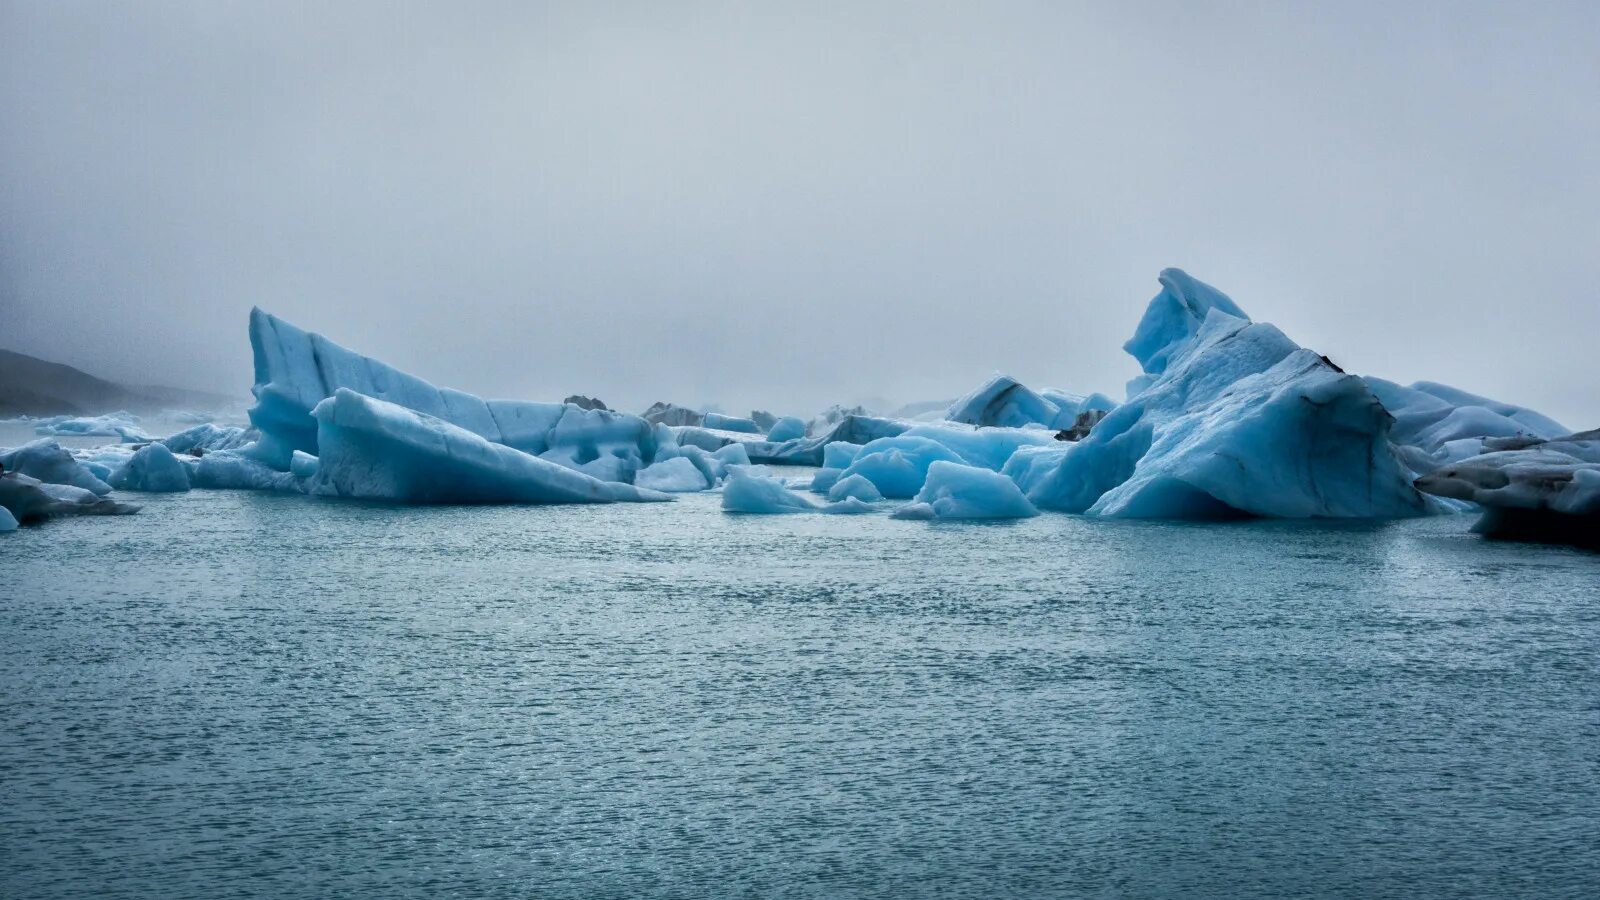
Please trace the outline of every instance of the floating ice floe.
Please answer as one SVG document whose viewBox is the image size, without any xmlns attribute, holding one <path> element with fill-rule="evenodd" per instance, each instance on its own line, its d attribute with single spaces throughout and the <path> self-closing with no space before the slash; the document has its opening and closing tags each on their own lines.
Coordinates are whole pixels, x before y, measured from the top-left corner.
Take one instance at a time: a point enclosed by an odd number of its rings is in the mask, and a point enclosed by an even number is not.
<svg viewBox="0 0 1600 900">
<path fill-rule="evenodd" d="M 98 495 L 92 491 L 70 485 L 46 483 L 25 474 L 8 472 L 0 477 L 0 507 L 4 507 L 15 520 L 24 524 L 62 515 L 122 515 L 137 512 L 141 507 Z"/>
<path fill-rule="evenodd" d="M 58 416 L 35 420 L 35 434 L 47 436 L 108 436 L 117 437 L 126 444 L 152 440 L 140 428 L 140 418 L 124 410 L 98 416 L 84 417 Z"/>
<path fill-rule="evenodd" d="M 1416 485 L 1428 493 L 1475 503 L 1485 508 L 1475 530 L 1490 536 L 1564 543 L 1600 548 L 1600 429 L 1546 440 L 1534 438 L 1492 438 L 1484 441 L 1486 453 L 1450 464 L 1418 479 Z"/>
<path fill-rule="evenodd" d="M 0 451 L 0 469 L 33 477 L 45 483 L 67 485 L 87 490 L 99 496 L 109 494 L 113 487 L 76 459 L 74 455 L 51 438 L 41 438 L 15 448 Z"/>
<path fill-rule="evenodd" d="M 936 461 L 929 467 L 924 484 L 915 498 L 915 504 L 926 504 L 937 519 L 979 519 L 1024 518 L 1038 515 L 1038 511 L 1010 478 L 989 469 L 945 461 Z"/>
<path fill-rule="evenodd" d="M 604 481 L 485 438 L 442 419 L 342 388 L 313 410 L 318 426 L 318 467 L 308 487 L 315 494 L 391 500 L 412 503 L 580 503 L 667 500 L 668 495 L 625 484 Z M 202 466 L 215 455 L 202 458 Z"/>
<path fill-rule="evenodd" d="M 853 499 L 868 503 L 873 503 L 885 500 L 884 496 L 872 482 L 862 475 L 856 474 L 838 479 L 827 491 L 827 498 L 834 503 L 848 499 Z"/>
<path fill-rule="evenodd" d="M 189 469 L 163 443 L 155 442 L 144 446 L 134 452 L 130 458 L 111 474 L 110 485 L 116 489 L 147 492 L 183 492 L 191 489 Z"/>
<path fill-rule="evenodd" d="M 775 479 L 736 471 L 727 480 L 722 492 L 722 509 L 726 512 L 761 514 L 773 514 L 817 511 L 818 507 L 805 497 L 789 489 L 781 482 Z"/>
</svg>

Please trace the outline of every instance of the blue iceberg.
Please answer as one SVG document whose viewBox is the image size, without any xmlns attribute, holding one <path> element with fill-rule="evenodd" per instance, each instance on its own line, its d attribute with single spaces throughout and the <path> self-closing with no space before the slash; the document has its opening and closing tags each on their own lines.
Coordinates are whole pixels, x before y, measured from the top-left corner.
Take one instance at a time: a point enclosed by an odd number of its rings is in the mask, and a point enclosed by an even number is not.
<svg viewBox="0 0 1600 900">
<path fill-rule="evenodd" d="M 317 445 L 322 451 L 309 487 L 314 494 L 381 499 L 412 503 L 587 503 L 667 500 L 668 495 L 625 484 L 607 482 L 486 438 L 448 421 L 340 387 L 331 398 L 319 403 L 313 413 L 318 426 Z M 207 455 L 201 465 L 216 455 Z"/>
</svg>

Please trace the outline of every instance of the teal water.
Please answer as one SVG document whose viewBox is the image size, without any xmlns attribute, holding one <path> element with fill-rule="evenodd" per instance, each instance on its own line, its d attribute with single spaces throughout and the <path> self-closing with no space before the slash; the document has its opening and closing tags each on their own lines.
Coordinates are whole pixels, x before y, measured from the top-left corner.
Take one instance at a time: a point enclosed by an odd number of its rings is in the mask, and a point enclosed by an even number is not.
<svg viewBox="0 0 1600 900">
<path fill-rule="evenodd" d="M 528 897 L 1595 896 L 1600 881 L 1600 556 L 1556 548 L 1485 543 L 1468 532 L 1469 516 L 1374 525 L 1114 523 L 1051 515 L 1013 524 L 951 525 L 839 516 L 727 517 L 712 494 L 655 506 L 403 509 L 241 492 L 155 497 L 133 518 L 62 521 L 0 539 L 0 896 L 189 898 L 391 896 Z"/>
</svg>

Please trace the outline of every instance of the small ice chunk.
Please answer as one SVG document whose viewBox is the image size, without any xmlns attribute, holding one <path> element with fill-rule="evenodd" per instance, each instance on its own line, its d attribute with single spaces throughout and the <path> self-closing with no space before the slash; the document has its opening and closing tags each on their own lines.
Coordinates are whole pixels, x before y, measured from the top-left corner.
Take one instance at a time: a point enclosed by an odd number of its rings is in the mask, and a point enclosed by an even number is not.
<svg viewBox="0 0 1600 900">
<path fill-rule="evenodd" d="M 809 489 L 814 493 L 825 494 L 833 487 L 843 473 L 843 469 L 831 468 L 818 469 L 812 478 Z"/>
<path fill-rule="evenodd" d="M 875 440 L 865 445 L 841 477 L 861 475 L 873 483 L 886 498 L 910 498 L 921 489 L 929 467 L 935 461 L 963 462 L 962 458 L 955 452 L 930 438 L 905 435 Z"/>
<path fill-rule="evenodd" d="M 136 451 L 111 477 L 111 485 L 120 490 L 173 493 L 188 491 L 191 486 L 188 468 L 164 445 L 158 442 L 149 444 Z"/>
<path fill-rule="evenodd" d="M 748 474 L 740 470 L 735 470 L 724 487 L 722 498 L 722 509 L 726 512 L 769 514 L 815 511 L 817 507 L 805 497 L 790 490 L 777 480 Z"/>
<path fill-rule="evenodd" d="M 926 481 L 916 498 L 917 503 L 929 505 L 939 519 L 1021 518 L 1036 516 L 1038 512 L 1012 480 L 1004 475 L 986 469 L 938 460 L 929 467 Z"/>
<path fill-rule="evenodd" d="M 9 532 L 17 530 L 19 526 L 18 521 L 6 507 L 0 506 L 0 533 Z"/>
<path fill-rule="evenodd" d="M 859 474 L 839 479 L 827 492 L 828 499 L 835 502 L 850 498 L 854 498 L 868 503 L 874 503 L 884 500 L 883 495 L 871 481 Z"/>
<path fill-rule="evenodd" d="M 916 502 L 901 507 L 891 514 L 890 518 L 906 520 L 930 520 L 936 518 L 937 514 L 932 505 L 926 503 Z"/>
<path fill-rule="evenodd" d="M 726 445 L 712 452 L 712 456 L 726 465 L 751 465 L 752 461 L 744 444 L 735 443 Z"/>
<path fill-rule="evenodd" d="M 853 497 L 848 497 L 840 501 L 831 503 L 822 508 L 822 512 L 832 514 L 860 514 L 878 512 L 878 507 L 872 503 Z"/>
<path fill-rule="evenodd" d="M 789 416 L 778 419 L 767 433 L 767 439 L 771 442 L 782 442 L 806 437 L 806 422 L 798 417 Z"/>
<path fill-rule="evenodd" d="M 824 446 L 823 466 L 826 468 L 841 469 L 847 468 L 856 458 L 862 448 L 862 445 L 843 441 L 833 441 Z"/>
<path fill-rule="evenodd" d="M 639 472 L 635 484 L 641 488 L 671 493 L 703 491 L 710 486 L 706 477 L 690 458 L 679 456 L 654 463 Z"/>
</svg>

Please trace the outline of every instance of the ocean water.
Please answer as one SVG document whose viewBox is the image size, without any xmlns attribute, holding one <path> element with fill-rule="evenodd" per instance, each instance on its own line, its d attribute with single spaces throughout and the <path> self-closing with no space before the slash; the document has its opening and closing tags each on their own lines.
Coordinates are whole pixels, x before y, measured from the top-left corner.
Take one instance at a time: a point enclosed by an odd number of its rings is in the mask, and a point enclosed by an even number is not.
<svg viewBox="0 0 1600 900">
<path fill-rule="evenodd" d="M 1480 541 L 1466 516 L 1381 524 L 1101 522 L 1057 514 L 1008 524 L 935 524 L 868 517 L 723 515 L 714 494 L 645 506 L 419 509 L 246 493 L 150 496 L 137 517 L 59 521 L 0 539 L 0 897 L 1249 897 L 1595 897 L 1600 884 L 1600 554 Z"/>
</svg>

